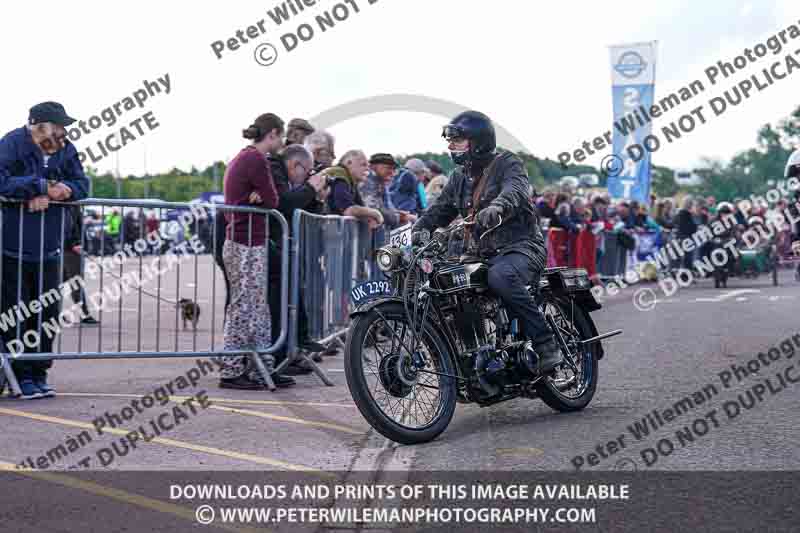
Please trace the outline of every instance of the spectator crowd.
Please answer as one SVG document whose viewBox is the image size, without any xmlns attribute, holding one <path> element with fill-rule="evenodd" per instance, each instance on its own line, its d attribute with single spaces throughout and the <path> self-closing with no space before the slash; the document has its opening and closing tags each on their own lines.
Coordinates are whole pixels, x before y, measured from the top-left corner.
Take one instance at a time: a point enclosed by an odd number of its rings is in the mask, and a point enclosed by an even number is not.
<svg viewBox="0 0 800 533">
<path fill-rule="evenodd" d="M 89 183 L 73 145 L 67 141 L 65 128 L 74 122 L 59 103 L 47 102 L 31 108 L 28 124 L 0 138 L 0 195 L 17 202 L 3 204 L 3 281 L 0 312 L 9 312 L 17 302 L 34 300 L 57 287 L 64 276 L 80 276 L 86 256 L 113 253 L 154 232 L 166 238 L 147 241 L 169 248 L 195 235 L 213 256 L 225 279 L 224 353 L 221 357 L 220 387 L 247 390 L 264 389 L 263 368 L 269 372 L 275 385 L 287 388 L 295 383 L 293 376 L 313 372 L 313 365 L 305 361 L 282 365 L 280 374 L 274 370 L 286 357 L 285 351 L 266 356 L 280 334 L 271 324 L 288 306 L 281 296 L 282 225 L 258 211 L 219 209 L 213 217 L 201 215 L 188 225 L 161 220 L 154 210 L 105 208 L 98 212 L 58 203 L 86 198 Z M 276 210 L 291 222 L 296 211 L 356 217 L 373 231 L 376 245 L 383 245 L 392 230 L 413 222 L 438 199 L 448 181 L 439 163 L 412 158 L 401 163 L 390 152 L 368 154 L 348 146 L 338 157 L 337 139 L 301 118 L 285 122 L 273 113 L 259 115 L 241 134 L 249 143 L 229 162 L 224 179 L 224 199 L 227 206 Z M 669 241 L 689 240 L 704 227 L 723 218 L 736 221 L 728 236 L 740 235 L 746 228 L 755 227 L 785 256 L 800 229 L 781 222 L 771 233 L 766 222 L 788 212 L 800 219 L 795 198 L 755 205 L 740 200 L 718 203 L 714 197 L 650 198 L 647 206 L 635 201 L 611 200 L 606 192 L 577 190 L 563 185 L 530 192 L 530 202 L 537 208 L 547 241 L 547 267 L 566 266 L 585 268 L 596 282 L 609 273 L 620 274 Z M 14 361 L 13 367 L 25 399 L 56 395 L 46 376 L 53 361 Z M 307 315 L 302 303 L 297 311 L 300 347 L 320 362 L 324 354 L 336 353 L 310 340 Z M 711 253 L 712 244 L 707 242 L 681 257 L 681 267 L 692 269 L 695 260 Z M 82 307 L 81 321 L 85 326 L 99 323 L 89 314 L 84 291 L 75 289 L 70 296 Z M 27 347 L 25 351 L 50 353 L 53 339 L 42 339 L 38 346 Z M 38 332 L 37 316 L 32 314 L 21 327 Z M 136 253 L 164 254 L 164 250 L 151 247 Z M 52 305 L 42 317 L 46 321 L 59 308 Z M 3 342 L 14 340 L 15 332 L 6 331 Z M 255 352 L 263 354 L 260 361 L 250 356 Z"/>
<path fill-rule="evenodd" d="M 647 257 L 670 242 L 692 239 L 702 228 L 716 221 L 729 222 L 733 229 L 725 236 L 740 238 L 749 228 L 760 227 L 763 231 L 762 245 L 776 244 L 780 257 L 791 255 L 791 242 L 798 237 L 800 229 L 786 222 L 787 206 L 796 199 L 782 198 L 776 202 L 752 202 L 738 197 L 732 202 L 718 202 L 714 196 L 698 197 L 687 195 L 677 198 L 661 198 L 651 195 L 649 206 L 636 201 L 612 200 L 605 191 L 580 193 L 570 189 L 549 187 L 531 199 L 536 205 L 546 232 L 548 247 L 548 267 L 565 266 L 585 268 L 598 283 L 602 274 L 623 274 L 622 270 L 634 268 L 639 263 L 644 263 Z M 714 244 L 708 241 L 682 255 L 674 267 L 696 271 L 695 262 L 709 256 Z M 777 224 L 769 224 L 782 215 L 785 219 Z"/>
<path fill-rule="evenodd" d="M 439 198 L 447 180 L 439 163 L 412 158 L 402 163 L 390 153 L 367 154 L 358 149 L 348 149 L 339 156 L 336 139 L 328 132 L 316 129 L 305 119 L 292 119 L 286 126 L 279 116 L 269 113 L 260 116 L 242 133 L 251 142 L 229 163 L 224 182 L 226 204 L 276 209 L 290 222 L 296 209 L 316 214 L 351 216 L 363 221 L 374 233 L 376 246 L 387 242 L 389 232 L 413 221 Z M 567 266 L 585 268 L 596 283 L 632 268 L 649 253 L 672 241 L 690 238 L 701 228 L 725 213 L 734 216 L 741 230 L 787 207 L 784 199 L 769 210 L 761 205 L 747 207 L 740 201 L 718 203 L 714 197 L 657 198 L 654 194 L 647 205 L 635 201 L 612 200 L 604 190 L 586 191 L 565 185 L 537 191 L 530 189 L 530 200 L 537 209 L 547 239 L 547 267 Z M 273 317 L 279 317 L 285 302 L 280 301 L 280 252 L 281 226 L 230 213 L 211 222 L 201 217 L 192 227 L 180 229 L 175 241 L 186 238 L 182 231 L 196 231 L 208 250 L 212 250 L 226 280 L 225 352 L 255 348 L 264 349 L 277 340 L 279 329 L 272 327 Z M 137 238 L 141 232 L 159 231 L 159 222 L 152 213 L 147 217 L 129 211 L 123 218 L 115 208 L 100 222 L 113 251 L 114 244 Z M 265 384 L 248 356 L 225 356 L 220 385 L 225 388 L 261 389 Z M 323 354 L 333 355 L 337 353 L 308 339 L 307 317 L 302 305 L 299 311 L 300 346 L 321 363 Z M 293 362 L 271 378 L 278 387 L 294 385 L 292 376 L 310 373 L 314 368 L 303 362 Z M 692 269 L 694 261 L 710 253 L 712 244 L 707 242 L 693 252 L 684 254 L 675 266 Z M 279 363 L 287 356 L 279 351 L 274 360 L 264 357 L 267 368 Z M 266 268 L 270 274 L 267 288 L 258 279 Z M 217 223 L 215 243 L 211 237 L 213 223 Z M 791 243 L 791 238 L 779 235 L 775 237 Z M 93 249 L 106 246 L 94 240 Z"/>
</svg>

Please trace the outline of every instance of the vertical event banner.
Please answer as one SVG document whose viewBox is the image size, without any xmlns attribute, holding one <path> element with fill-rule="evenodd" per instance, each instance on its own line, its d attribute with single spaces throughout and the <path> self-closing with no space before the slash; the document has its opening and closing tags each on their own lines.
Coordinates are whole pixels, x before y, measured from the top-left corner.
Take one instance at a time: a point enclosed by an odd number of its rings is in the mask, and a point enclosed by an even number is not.
<svg viewBox="0 0 800 533">
<path fill-rule="evenodd" d="M 614 176 L 609 175 L 607 180 L 609 193 L 612 198 L 634 200 L 649 205 L 651 153 L 647 150 L 638 161 L 634 160 L 626 149 L 635 144 L 642 144 L 642 140 L 650 134 L 652 125 L 649 121 L 643 124 L 636 118 L 639 108 L 649 109 L 653 106 L 657 41 L 611 46 L 610 50 L 612 73 L 613 112 L 614 116 L 613 141 L 613 153 L 617 158 L 614 167 L 622 170 Z"/>
</svg>

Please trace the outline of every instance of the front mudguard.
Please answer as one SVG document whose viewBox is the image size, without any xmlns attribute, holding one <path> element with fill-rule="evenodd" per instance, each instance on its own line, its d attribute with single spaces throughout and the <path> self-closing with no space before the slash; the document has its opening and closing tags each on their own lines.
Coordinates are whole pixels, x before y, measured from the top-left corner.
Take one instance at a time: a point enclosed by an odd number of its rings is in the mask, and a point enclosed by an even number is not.
<svg viewBox="0 0 800 533">
<path fill-rule="evenodd" d="M 448 356 L 456 372 L 459 379 L 466 379 L 461 370 L 461 366 L 458 364 L 457 357 L 458 353 L 456 349 L 453 341 L 439 322 L 436 312 L 429 316 L 429 322 L 432 326 L 445 342 L 448 348 Z M 363 304 L 350 314 L 351 319 L 357 319 L 359 316 L 367 314 L 373 310 L 381 311 L 375 308 L 388 304 L 394 304 L 403 305 L 403 299 L 399 297 L 394 296 L 392 297 L 383 297 L 368 301 Z"/>
<path fill-rule="evenodd" d="M 399 297 L 393 296 L 391 297 L 386 297 L 378 298 L 365 302 L 361 306 L 357 307 L 354 311 L 350 313 L 350 317 L 353 318 L 359 315 L 366 314 L 376 307 L 385 303 L 389 303 L 393 302 L 402 305 L 404 301 Z"/>
</svg>

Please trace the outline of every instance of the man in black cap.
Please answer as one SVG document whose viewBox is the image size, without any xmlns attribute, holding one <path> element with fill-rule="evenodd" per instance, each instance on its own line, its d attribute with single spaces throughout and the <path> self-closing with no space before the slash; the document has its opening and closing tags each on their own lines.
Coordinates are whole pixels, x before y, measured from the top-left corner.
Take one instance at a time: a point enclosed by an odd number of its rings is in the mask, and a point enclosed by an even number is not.
<svg viewBox="0 0 800 533">
<path fill-rule="evenodd" d="M 3 334 L 3 351 L 12 349 L 29 353 L 47 353 L 52 351 L 53 333 L 38 326 L 57 319 L 60 309 L 58 297 L 53 302 L 52 291 L 58 292 L 60 267 L 63 255 L 64 235 L 70 228 L 62 228 L 63 206 L 50 205 L 50 201 L 71 201 L 87 197 L 89 183 L 75 148 L 66 137 L 66 127 L 75 122 L 65 111 L 63 106 L 55 102 L 45 102 L 31 108 L 27 125 L 9 132 L 0 141 L 0 196 L 16 201 L 2 204 L 2 294 L 0 313 L 13 315 L 13 305 L 34 302 L 41 304 L 27 307 L 34 312 Z M 47 370 L 53 365 L 51 360 L 14 361 L 12 365 L 21 388 L 23 400 L 56 395 L 47 382 Z M 69 225 L 69 217 L 63 216 L 64 223 Z"/>
</svg>

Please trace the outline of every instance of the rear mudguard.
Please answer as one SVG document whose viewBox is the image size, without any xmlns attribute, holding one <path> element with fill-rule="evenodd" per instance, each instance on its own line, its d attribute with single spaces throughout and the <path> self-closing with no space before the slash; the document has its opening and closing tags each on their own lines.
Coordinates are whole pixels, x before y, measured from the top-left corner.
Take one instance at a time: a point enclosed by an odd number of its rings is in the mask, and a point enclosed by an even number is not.
<svg viewBox="0 0 800 533">
<path fill-rule="evenodd" d="M 579 311 L 583 312 L 590 328 L 591 337 L 600 335 L 593 320 L 590 315 L 591 312 L 601 309 L 602 307 L 595 299 L 593 294 L 589 291 L 580 291 L 566 294 L 551 290 L 547 287 L 540 287 L 542 297 L 549 295 L 569 306 L 572 301 Z M 604 350 L 601 342 L 597 342 L 597 356 L 598 360 L 602 359 L 604 355 Z"/>
</svg>

